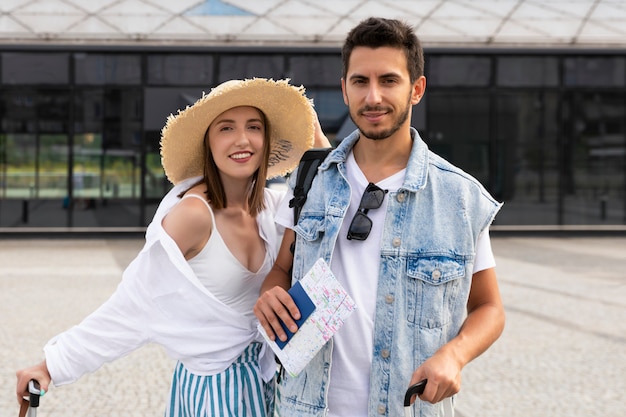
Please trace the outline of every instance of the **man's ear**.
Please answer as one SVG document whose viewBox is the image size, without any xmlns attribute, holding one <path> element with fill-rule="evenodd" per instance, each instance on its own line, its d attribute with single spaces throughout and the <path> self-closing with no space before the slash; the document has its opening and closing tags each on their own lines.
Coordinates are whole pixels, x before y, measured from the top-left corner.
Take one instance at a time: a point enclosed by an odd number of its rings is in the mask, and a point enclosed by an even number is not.
<svg viewBox="0 0 626 417">
<path fill-rule="evenodd" d="M 349 105 L 348 100 L 346 93 L 345 79 L 342 76 L 341 81 L 342 94 L 343 96 L 344 104 Z"/>
<path fill-rule="evenodd" d="M 424 95 L 426 87 L 426 80 L 425 76 L 421 76 L 413 83 L 413 89 L 411 97 L 411 101 L 412 105 L 419 103 Z"/>
</svg>

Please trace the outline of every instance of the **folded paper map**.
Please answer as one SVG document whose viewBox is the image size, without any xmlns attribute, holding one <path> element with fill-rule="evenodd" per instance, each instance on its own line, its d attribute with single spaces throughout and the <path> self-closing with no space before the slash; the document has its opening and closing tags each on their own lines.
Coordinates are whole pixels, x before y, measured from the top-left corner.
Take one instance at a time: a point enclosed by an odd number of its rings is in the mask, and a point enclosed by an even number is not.
<svg viewBox="0 0 626 417">
<path fill-rule="evenodd" d="M 289 339 L 285 342 L 270 340 L 262 327 L 258 326 L 259 330 L 274 352 L 289 375 L 296 376 L 308 363 L 331 337 L 340 329 L 347 318 L 356 308 L 354 302 L 337 280 L 324 260 L 320 258 L 306 275 L 292 287 L 289 292 L 300 310 L 302 318 L 297 321 L 299 328 L 296 333 L 286 332 Z"/>
</svg>

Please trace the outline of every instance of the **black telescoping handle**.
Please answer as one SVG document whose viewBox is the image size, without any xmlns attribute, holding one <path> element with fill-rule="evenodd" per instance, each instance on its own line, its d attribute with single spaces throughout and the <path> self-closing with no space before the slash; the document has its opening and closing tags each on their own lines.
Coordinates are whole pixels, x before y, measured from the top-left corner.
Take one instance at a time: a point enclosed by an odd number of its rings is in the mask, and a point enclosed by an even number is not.
<svg viewBox="0 0 626 417">
<path fill-rule="evenodd" d="M 427 380 L 425 379 L 409 387 L 406 392 L 404 400 L 404 407 L 408 407 L 410 406 L 410 402 L 413 395 L 419 395 L 423 393 L 427 382 Z"/>
<path fill-rule="evenodd" d="M 29 406 L 32 408 L 36 408 L 39 406 L 40 394 L 41 394 L 40 385 L 37 380 L 30 380 L 29 383 L 28 387 L 29 391 Z"/>
</svg>

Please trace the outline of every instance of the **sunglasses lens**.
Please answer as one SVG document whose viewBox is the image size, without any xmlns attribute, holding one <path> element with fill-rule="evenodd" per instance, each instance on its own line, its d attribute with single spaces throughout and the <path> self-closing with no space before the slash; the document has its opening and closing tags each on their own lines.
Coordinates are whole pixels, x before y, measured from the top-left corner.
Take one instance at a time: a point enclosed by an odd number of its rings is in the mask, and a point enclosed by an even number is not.
<svg viewBox="0 0 626 417">
<path fill-rule="evenodd" d="M 371 230 L 372 226 L 372 222 L 369 217 L 360 212 L 358 212 L 355 216 L 352 221 L 349 229 L 347 238 L 350 240 L 366 240 Z"/>
<path fill-rule="evenodd" d="M 372 186 L 367 188 L 361 200 L 361 204 L 360 205 L 362 209 L 375 209 L 379 208 L 382 204 L 385 194 L 384 190 L 381 189 L 376 186 Z"/>
<path fill-rule="evenodd" d="M 359 209 L 352 220 L 348 232 L 347 239 L 352 240 L 366 240 L 372 228 L 372 220 L 365 214 L 371 209 L 377 209 L 381 207 L 386 191 L 380 188 L 371 182 L 367 187 L 361 199 Z"/>
</svg>

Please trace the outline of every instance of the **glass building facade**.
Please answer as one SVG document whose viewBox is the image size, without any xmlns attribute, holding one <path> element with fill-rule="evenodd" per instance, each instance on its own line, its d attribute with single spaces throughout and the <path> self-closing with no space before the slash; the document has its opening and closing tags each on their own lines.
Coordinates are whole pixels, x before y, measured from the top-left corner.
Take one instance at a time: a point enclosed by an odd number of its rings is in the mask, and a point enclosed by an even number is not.
<svg viewBox="0 0 626 417">
<path fill-rule="evenodd" d="M 169 115 L 183 109 L 224 80 L 249 77 L 290 78 L 294 84 L 303 84 L 313 100 L 325 133 L 338 141 L 352 128 L 340 89 L 341 63 L 339 49 L 118 47 L 65 47 L 45 48 L 10 46 L 0 51 L 0 230 L 34 229 L 51 230 L 59 228 L 105 230 L 134 230 L 147 226 L 160 200 L 170 187 L 161 168 L 159 152 L 160 131 Z M 426 49 L 427 92 L 422 102 L 413 108 L 413 123 L 432 150 L 474 175 L 504 206 L 493 227 L 545 227 L 578 226 L 617 228 L 626 224 L 626 51 L 471 49 Z"/>
</svg>

